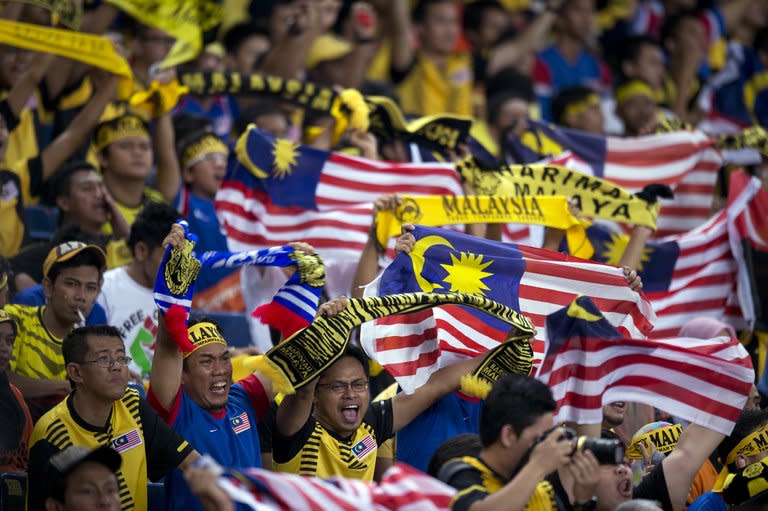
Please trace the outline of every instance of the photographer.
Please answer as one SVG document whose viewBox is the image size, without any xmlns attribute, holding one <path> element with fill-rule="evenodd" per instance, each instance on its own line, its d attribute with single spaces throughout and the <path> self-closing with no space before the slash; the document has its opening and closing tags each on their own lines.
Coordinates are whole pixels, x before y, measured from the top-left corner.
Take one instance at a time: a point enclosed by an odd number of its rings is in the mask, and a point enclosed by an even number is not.
<svg viewBox="0 0 768 511">
<path fill-rule="evenodd" d="M 510 374 L 498 381 L 487 397 L 482 409 L 480 421 L 480 437 L 482 448 L 478 456 L 465 456 L 449 461 L 440 469 L 438 478 L 459 490 L 452 501 L 452 511 L 524 510 L 530 499 L 545 495 L 536 488 L 549 474 L 566 466 L 572 487 L 580 486 L 578 495 L 586 494 L 585 501 L 590 500 L 597 482 L 593 475 L 598 472 L 596 459 L 589 453 L 574 452 L 575 442 L 570 439 L 563 428 L 552 429 L 555 402 L 548 387 L 537 380 L 517 374 Z M 571 499 L 561 493 L 561 498 Z"/>
</svg>

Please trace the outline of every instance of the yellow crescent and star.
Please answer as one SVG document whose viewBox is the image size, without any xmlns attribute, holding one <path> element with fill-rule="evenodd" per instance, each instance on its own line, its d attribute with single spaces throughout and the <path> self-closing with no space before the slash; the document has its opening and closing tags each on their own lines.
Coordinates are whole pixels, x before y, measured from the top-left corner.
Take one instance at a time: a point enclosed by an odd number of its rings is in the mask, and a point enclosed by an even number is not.
<svg viewBox="0 0 768 511">
<path fill-rule="evenodd" d="M 432 292 L 436 290 L 442 290 L 448 292 L 461 292 L 485 296 L 485 291 L 491 290 L 483 280 L 494 275 L 486 270 L 493 264 L 494 260 L 485 260 L 483 255 L 470 252 L 459 251 L 444 237 L 436 235 L 429 235 L 421 238 L 416 241 L 410 253 L 415 279 L 421 290 L 425 292 Z M 422 275 L 425 262 L 425 253 L 434 246 L 444 246 L 450 249 L 450 262 L 439 265 L 448 273 L 442 282 L 431 282 Z"/>
</svg>

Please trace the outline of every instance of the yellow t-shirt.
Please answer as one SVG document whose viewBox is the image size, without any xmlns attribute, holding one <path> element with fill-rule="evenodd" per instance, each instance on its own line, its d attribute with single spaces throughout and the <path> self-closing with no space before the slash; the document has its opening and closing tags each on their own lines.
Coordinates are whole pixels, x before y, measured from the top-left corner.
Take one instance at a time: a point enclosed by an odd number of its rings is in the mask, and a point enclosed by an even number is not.
<svg viewBox="0 0 768 511">
<path fill-rule="evenodd" d="M 42 316 L 46 306 L 31 306 L 15 304 L 9 304 L 3 308 L 14 317 L 17 325 L 17 336 L 14 345 L 13 358 L 10 363 L 11 370 L 18 374 L 37 379 L 65 380 L 66 376 L 65 366 L 62 351 L 62 339 L 56 337 L 43 325 Z"/>
<path fill-rule="evenodd" d="M 129 225 L 132 225 L 137 216 L 148 202 L 166 202 L 164 197 L 161 192 L 150 187 L 145 187 L 143 193 L 143 197 L 140 205 L 134 207 L 125 205 L 115 201 L 118 209 Z M 107 245 L 106 250 L 107 268 L 113 268 L 126 265 L 133 261 L 132 254 L 124 239 L 110 241 Z M 107 223 L 102 228 L 102 232 L 106 234 L 112 234 L 111 225 Z"/>
<path fill-rule="evenodd" d="M 23 213 L 23 204 L 21 179 L 15 172 L 5 169 L 0 169 L 0 255 L 10 258 L 17 254 L 23 241 L 25 229 Z"/>
<path fill-rule="evenodd" d="M 273 447 L 273 467 L 275 471 L 322 477 L 339 476 L 366 481 L 373 480 L 378 445 L 392 436 L 392 412 L 391 399 L 371 403 L 362 423 L 352 436 L 343 438 L 325 429 L 312 415 L 300 431 L 288 438 L 282 437 L 275 429 Z"/>
<path fill-rule="evenodd" d="M 71 394 L 40 418 L 35 425 L 30 441 L 29 472 L 27 498 L 28 509 L 38 509 L 44 488 L 45 466 L 50 456 L 72 445 L 94 448 L 101 446 L 109 446 L 121 453 L 122 463 L 117 475 L 122 510 L 147 510 L 147 481 L 149 477 L 155 480 L 175 468 L 193 449 L 151 410 L 135 389 L 127 389 L 123 397 L 113 403 L 111 412 L 105 427 L 95 427 L 87 423 L 75 413 Z"/>
<path fill-rule="evenodd" d="M 406 71 L 404 77 L 393 76 L 397 83 L 397 91 L 401 101 L 403 111 L 409 115 L 423 116 L 449 113 L 472 116 L 472 97 L 473 81 L 471 57 L 467 54 L 455 54 L 447 58 L 444 68 L 440 68 L 431 60 L 418 53 L 410 69 Z"/>
</svg>

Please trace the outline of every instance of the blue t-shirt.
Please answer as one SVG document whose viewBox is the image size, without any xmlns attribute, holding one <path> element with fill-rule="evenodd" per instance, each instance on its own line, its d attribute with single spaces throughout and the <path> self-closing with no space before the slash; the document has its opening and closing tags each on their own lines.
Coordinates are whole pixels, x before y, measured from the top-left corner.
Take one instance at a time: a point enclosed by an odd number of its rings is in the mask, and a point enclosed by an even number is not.
<svg viewBox="0 0 768 511">
<path fill-rule="evenodd" d="M 480 413 L 482 406 L 482 401 L 464 397 L 455 392 L 440 399 L 430 407 L 419 415 L 397 433 L 396 458 L 397 462 L 404 462 L 426 473 L 431 458 L 435 451 L 444 442 L 462 433 L 478 433 Z"/>
<path fill-rule="evenodd" d="M 687 511 L 726 511 L 727 507 L 721 494 L 710 491 L 704 493 L 697 498 L 691 505 L 687 507 Z"/>
<path fill-rule="evenodd" d="M 26 305 L 35 306 L 44 305 L 46 301 L 43 289 L 41 284 L 37 284 L 20 292 L 13 298 L 12 303 Z M 102 306 L 95 302 L 90 313 L 86 318 L 86 325 L 102 325 L 107 324 L 107 320 L 105 311 Z"/>
<path fill-rule="evenodd" d="M 544 50 L 538 55 L 534 65 L 533 77 L 535 92 L 541 108 L 541 115 L 544 120 L 551 121 L 551 102 L 554 96 L 561 90 L 568 87 L 579 85 L 588 87 L 599 93 L 607 92 L 611 86 L 610 74 L 606 66 L 588 52 L 582 51 L 574 62 L 567 61 L 558 50 L 556 46 L 552 45 Z"/>
<path fill-rule="evenodd" d="M 216 415 L 202 408 L 189 398 L 181 387 L 171 411 L 162 409 L 150 389 L 148 401 L 159 414 L 167 422 L 201 454 L 209 454 L 224 467 L 244 468 L 262 466 L 257 421 L 267 413 L 270 404 L 261 383 L 252 375 L 231 386 L 227 405 L 221 414 Z M 177 468 L 165 479 L 166 509 L 189 511 L 197 510 L 203 511 L 203 507 L 192 493 L 184 480 L 183 473 Z"/>
</svg>

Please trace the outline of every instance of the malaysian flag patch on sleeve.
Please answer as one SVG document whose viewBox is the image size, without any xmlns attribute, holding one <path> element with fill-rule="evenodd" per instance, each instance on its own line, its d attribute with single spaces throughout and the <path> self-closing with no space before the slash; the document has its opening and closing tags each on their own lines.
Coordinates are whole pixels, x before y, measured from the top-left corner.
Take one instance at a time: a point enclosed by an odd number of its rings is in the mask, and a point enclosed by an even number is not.
<svg viewBox="0 0 768 511">
<path fill-rule="evenodd" d="M 242 412 L 242 413 L 232 418 L 231 422 L 233 430 L 236 434 L 239 434 L 250 429 L 251 427 L 249 419 L 247 412 Z"/>
<path fill-rule="evenodd" d="M 143 444 L 142 438 L 137 428 L 116 438 L 112 442 L 112 448 L 121 454 L 133 448 Z"/>
<path fill-rule="evenodd" d="M 368 435 L 353 446 L 351 449 L 352 452 L 357 459 L 361 461 L 371 453 L 375 451 L 377 445 L 374 439 L 371 435 Z"/>
</svg>

